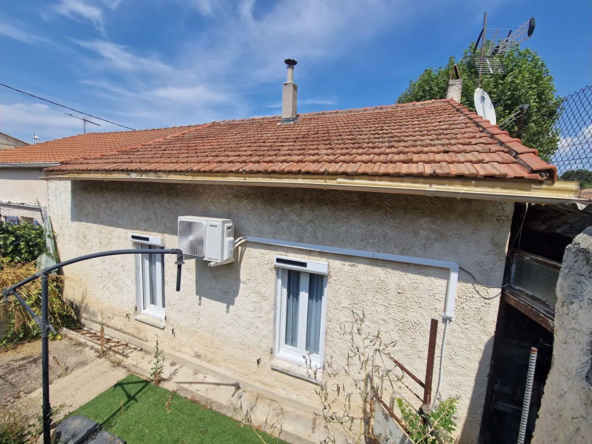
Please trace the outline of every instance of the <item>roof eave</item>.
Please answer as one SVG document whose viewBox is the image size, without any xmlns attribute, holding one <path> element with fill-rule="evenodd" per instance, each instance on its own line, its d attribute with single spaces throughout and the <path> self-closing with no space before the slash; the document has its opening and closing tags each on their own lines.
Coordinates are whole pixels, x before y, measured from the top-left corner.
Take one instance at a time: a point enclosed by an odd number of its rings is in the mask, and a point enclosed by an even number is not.
<svg viewBox="0 0 592 444">
<path fill-rule="evenodd" d="M 20 163 L 0 163 L 0 168 L 48 168 L 58 166 L 61 164 L 58 162 L 22 162 Z"/>
<path fill-rule="evenodd" d="M 323 175 L 303 174 L 267 174 L 177 173 L 135 172 L 113 172 L 55 171 L 46 173 L 46 180 L 68 180 L 72 181 L 83 180 L 182 183 L 255 186 L 326 189 L 431 196 L 455 198 L 547 204 L 572 203 L 590 203 L 589 200 L 579 198 L 580 188 L 578 182 L 558 181 L 554 183 L 550 180 L 538 182 L 522 179 L 471 178 L 413 177 Z"/>
</svg>

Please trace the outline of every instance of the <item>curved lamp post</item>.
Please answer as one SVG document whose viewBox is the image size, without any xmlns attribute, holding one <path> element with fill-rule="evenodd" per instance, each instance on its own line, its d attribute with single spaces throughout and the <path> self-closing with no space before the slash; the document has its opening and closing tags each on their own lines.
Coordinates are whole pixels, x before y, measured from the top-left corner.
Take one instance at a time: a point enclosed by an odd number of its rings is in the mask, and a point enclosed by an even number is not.
<svg viewBox="0 0 592 444">
<path fill-rule="evenodd" d="M 10 295 L 13 295 L 32 317 L 39 326 L 41 331 L 42 353 L 42 381 L 43 403 L 42 411 L 43 425 L 43 440 L 44 444 L 50 444 L 50 430 L 52 413 L 49 396 L 49 331 L 56 333 L 54 327 L 49 323 L 48 296 L 48 279 L 49 273 L 71 264 L 95 258 L 109 256 L 139 254 L 161 255 L 172 254 L 177 256 L 177 262 L 176 291 L 180 291 L 182 265 L 184 264 L 182 251 L 178 249 L 128 249 L 124 250 L 118 250 L 106 251 L 77 257 L 54 265 L 43 269 L 26 279 L 14 285 L 3 290 L 2 295 L 7 302 Z M 29 307 L 16 291 L 16 290 L 24 285 L 33 281 L 38 278 L 41 278 L 41 290 L 42 303 L 41 318 Z"/>
</svg>

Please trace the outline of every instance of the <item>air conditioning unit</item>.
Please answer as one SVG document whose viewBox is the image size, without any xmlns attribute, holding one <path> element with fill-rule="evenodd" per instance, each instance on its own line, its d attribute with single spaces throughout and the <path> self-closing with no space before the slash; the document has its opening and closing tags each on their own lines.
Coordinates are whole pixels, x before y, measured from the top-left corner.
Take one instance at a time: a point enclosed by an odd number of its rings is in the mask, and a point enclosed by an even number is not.
<svg viewBox="0 0 592 444">
<path fill-rule="evenodd" d="M 197 258 L 216 263 L 220 263 L 231 262 L 234 258 L 234 227 L 232 221 L 227 219 L 187 216 L 180 216 L 178 219 L 178 246 L 182 251 L 185 256 Z"/>
</svg>

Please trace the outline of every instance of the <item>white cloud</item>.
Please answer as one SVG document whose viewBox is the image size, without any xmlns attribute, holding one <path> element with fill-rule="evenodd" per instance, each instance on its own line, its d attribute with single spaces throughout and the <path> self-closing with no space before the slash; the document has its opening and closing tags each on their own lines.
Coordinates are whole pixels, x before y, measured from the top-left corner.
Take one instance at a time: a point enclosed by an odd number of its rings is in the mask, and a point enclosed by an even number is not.
<svg viewBox="0 0 592 444">
<path fill-rule="evenodd" d="M 14 103 L 10 104 L 0 104 L 0 131 L 5 132 L 24 141 L 31 142 L 35 132 L 43 141 L 79 134 L 83 132 L 82 122 L 64 114 L 64 112 L 60 110 L 41 103 Z M 100 131 L 114 131 L 118 127 L 101 122 L 96 123 L 101 123 Z M 96 130 L 94 128 L 88 130 Z"/>
<path fill-rule="evenodd" d="M 164 74 L 172 74 L 174 70 L 156 58 L 144 57 L 133 54 L 129 49 L 124 46 L 103 40 L 94 40 L 92 41 L 76 41 L 76 43 L 83 47 L 93 51 L 101 57 L 101 65 L 97 66 L 95 58 L 92 62 L 93 69 L 100 68 L 113 72 L 124 73 L 133 73 L 139 71 L 145 71 Z"/>
<path fill-rule="evenodd" d="M 552 158 L 552 163 L 558 167 L 558 173 L 561 174 L 567 170 L 580 169 L 588 169 L 592 168 L 592 124 L 581 129 L 576 135 L 568 137 L 561 138 L 558 144 L 558 148 Z"/>
<path fill-rule="evenodd" d="M 298 105 L 327 105 L 331 106 L 336 105 L 337 102 L 335 100 L 323 99 L 298 99 Z M 281 108 L 283 104 L 279 101 L 265 106 L 268 108 Z"/>
<path fill-rule="evenodd" d="M 259 4 L 252 0 L 233 2 L 193 1 L 192 6 L 207 19 L 198 38 L 175 43 L 173 52 L 167 47 L 166 61 L 153 54 L 141 54 L 135 50 L 107 40 L 77 41 L 79 45 L 92 52 L 85 54 L 85 84 L 93 86 L 98 97 L 106 100 L 127 119 L 135 119 L 129 125 L 138 127 L 172 125 L 222 118 L 234 118 L 254 114 L 248 95 L 259 88 L 274 82 L 281 84 L 285 76 L 284 58 L 292 57 L 301 61 L 296 70 L 296 80 L 310 72 L 317 63 L 329 63 L 354 47 L 364 44 L 387 27 L 406 18 L 410 10 L 403 2 L 387 0 L 370 0 L 364 3 L 353 0 L 331 0 L 324 2 L 313 0 L 283 0 L 259 10 Z M 312 97 L 299 100 L 300 105 L 335 105 L 337 98 Z M 278 101 L 282 98 L 278 88 Z"/>
<path fill-rule="evenodd" d="M 21 26 L 18 28 L 10 24 L 4 23 L 0 23 L 0 34 L 14 39 L 20 41 L 24 43 L 33 44 L 47 42 L 49 41 L 46 38 L 33 34 L 23 30 Z"/>
<path fill-rule="evenodd" d="M 302 85 L 318 66 L 329 66 L 361 47 L 372 45 L 373 39 L 400 26 L 421 25 L 427 7 L 425 3 L 400 0 L 298 0 L 278 0 L 274 3 L 264 5 L 254 0 L 182 0 L 173 4 L 186 8 L 183 13 L 199 24 L 198 33 L 188 33 L 187 37 L 150 48 L 134 48 L 104 37 L 110 11 L 119 7 L 120 0 L 61 0 L 53 8 L 54 12 L 75 20 L 89 20 L 103 33 L 103 39 L 75 40 L 80 58 L 72 57 L 72 67 L 85 87 L 84 91 L 93 95 L 93 100 L 80 108 L 135 128 L 157 127 L 195 123 L 220 119 L 237 118 L 261 113 L 261 108 L 281 101 L 281 85 L 286 75 L 283 60 L 288 57 L 298 59 L 294 80 Z M 307 93 L 301 85 L 299 104 L 304 112 L 307 105 L 334 107 L 341 97 L 328 97 L 317 91 Z M 263 95 L 273 87 L 278 95 L 270 99 Z M 470 4 L 469 0 L 453 0 L 458 3 Z M 255 103 L 263 97 L 265 103 Z"/>
<path fill-rule="evenodd" d="M 122 0 L 61 0 L 53 6 L 54 13 L 73 19 L 85 19 L 91 21 L 96 28 L 103 33 L 105 32 L 104 23 L 104 9 L 106 8 L 114 10 L 118 7 Z"/>
</svg>

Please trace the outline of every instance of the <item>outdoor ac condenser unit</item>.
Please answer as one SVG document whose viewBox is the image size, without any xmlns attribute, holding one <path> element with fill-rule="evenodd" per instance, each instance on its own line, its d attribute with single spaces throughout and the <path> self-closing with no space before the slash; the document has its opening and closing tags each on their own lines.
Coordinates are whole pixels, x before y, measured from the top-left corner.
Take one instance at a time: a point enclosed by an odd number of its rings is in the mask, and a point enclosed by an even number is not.
<svg viewBox="0 0 592 444">
<path fill-rule="evenodd" d="M 232 221 L 227 219 L 187 216 L 180 216 L 178 219 L 178 246 L 182 251 L 185 256 L 203 259 L 210 262 L 219 263 L 231 262 L 234 257 L 234 227 Z"/>
</svg>

